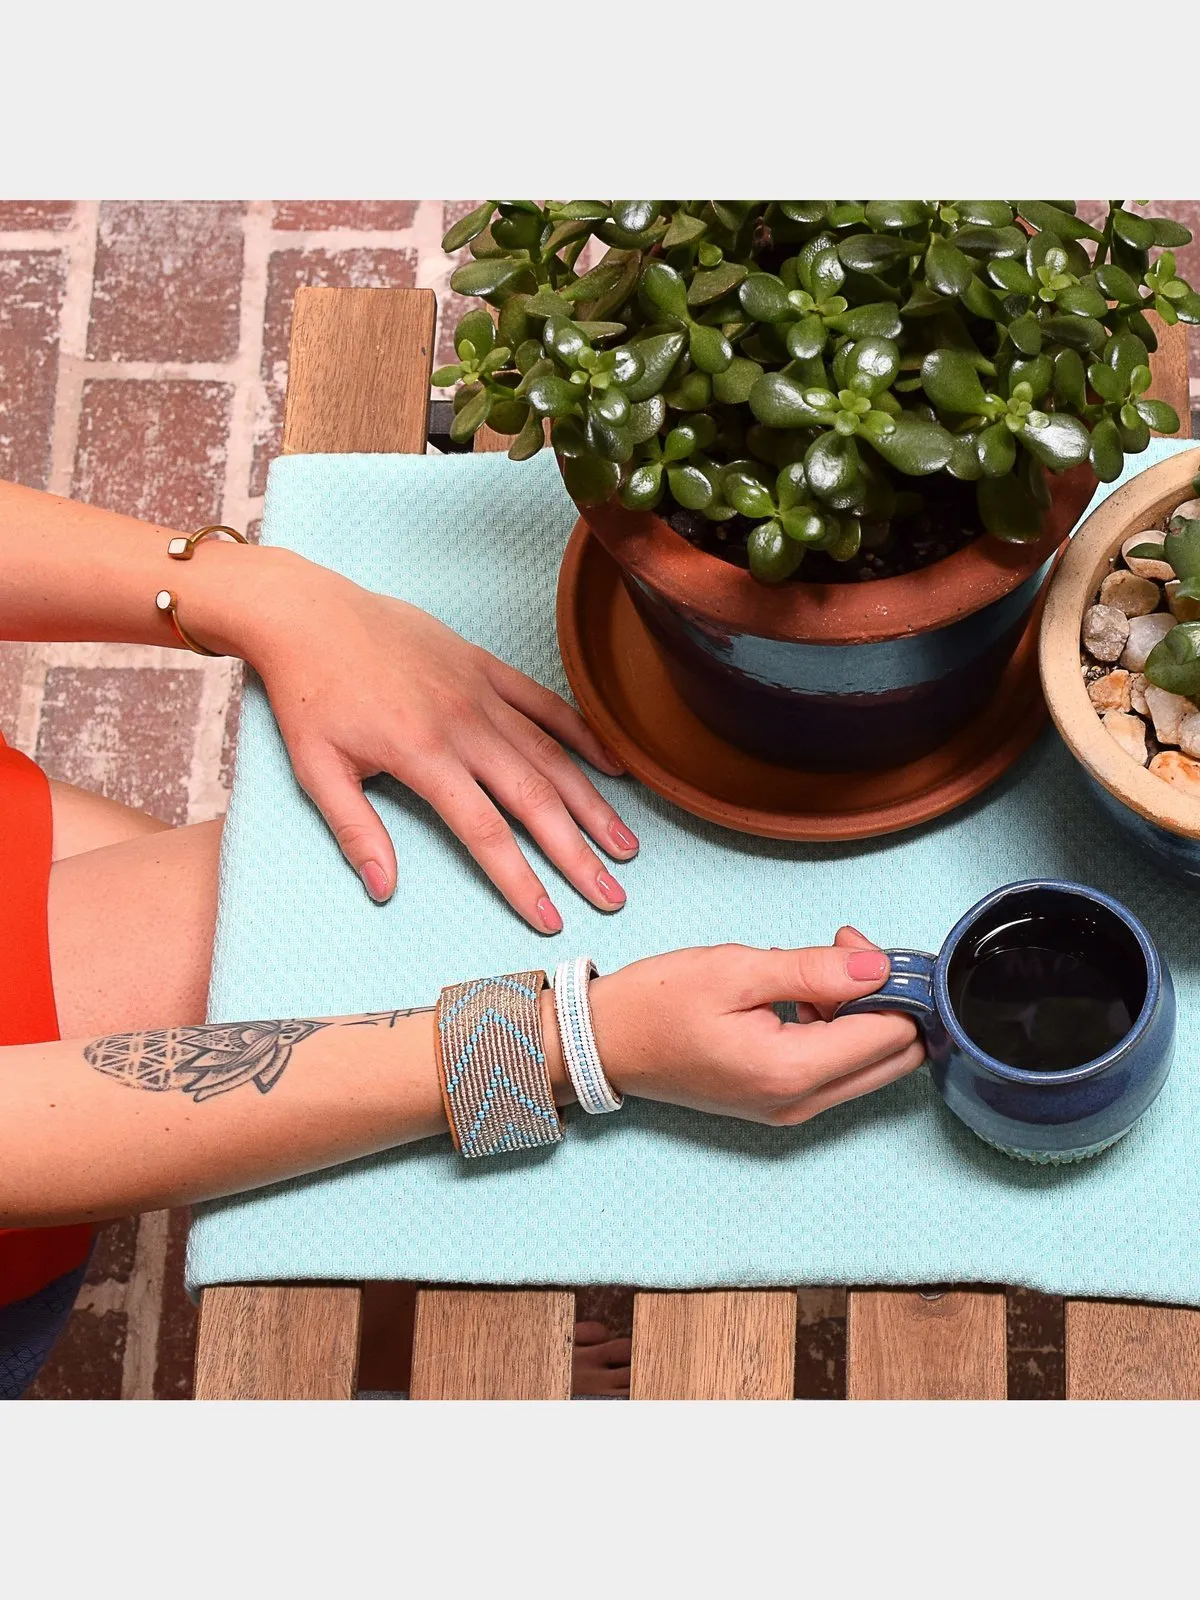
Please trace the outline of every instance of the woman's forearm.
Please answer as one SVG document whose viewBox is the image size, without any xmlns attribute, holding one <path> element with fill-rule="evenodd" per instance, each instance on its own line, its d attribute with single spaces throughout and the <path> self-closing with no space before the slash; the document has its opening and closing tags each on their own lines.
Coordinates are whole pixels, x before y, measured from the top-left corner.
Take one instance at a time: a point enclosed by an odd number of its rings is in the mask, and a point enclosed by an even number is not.
<svg viewBox="0 0 1200 1600">
<path fill-rule="evenodd" d="M 323 1168 L 446 1131 L 436 1061 L 433 1011 L 427 1010 L 334 1018 L 297 1019 L 171 1028 L 0 1050 L 0 1226 L 21 1227 L 89 1221 L 217 1197 Z M 558 1046 L 552 999 L 547 990 L 541 1006 L 547 1063 L 560 1105 L 572 1098 Z"/>
<path fill-rule="evenodd" d="M 174 530 L 0 481 L 0 638 L 11 640 L 94 641 L 181 646 L 167 618 L 155 608 L 155 595 L 164 588 L 177 594 L 182 623 L 201 644 L 222 654 L 247 655 L 249 645 L 287 598 L 294 574 L 308 565 L 289 552 L 211 540 L 202 542 L 187 563 L 169 558 L 165 550 Z"/>
</svg>

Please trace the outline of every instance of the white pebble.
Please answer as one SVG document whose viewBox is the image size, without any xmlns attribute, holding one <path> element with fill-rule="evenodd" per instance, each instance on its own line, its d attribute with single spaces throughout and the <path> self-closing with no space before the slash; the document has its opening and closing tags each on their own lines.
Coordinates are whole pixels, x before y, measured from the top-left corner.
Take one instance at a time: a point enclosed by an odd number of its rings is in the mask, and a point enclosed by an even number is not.
<svg viewBox="0 0 1200 1600">
<path fill-rule="evenodd" d="M 1141 765 L 1145 766 L 1147 757 L 1146 730 L 1145 725 L 1139 717 L 1117 711 L 1111 711 L 1102 716 L 1103 725 L 1124 752 Z"/>
<path fill-rule="evenodd" d="M 1124 648 L 1129 637 L 1131 623 L 1123 612 L 1112 606 L 1096 604 L 1089 608 L 1084 614 L 1082 628 L 1082 642 L 1084 647 L 1097 661 L 1108 662 L 1116 661 Z"/>
<path fill-rule="evenodd" d="M 1154 724 L 1155 735 L 1162 744 L 1178 745 L 1180 741 L 1180 731 L 1183 720 L 1198 709 L 1188 698 L 1149 684 L 1145 691 L 1145 699 Z"/>
<path fill-rule="evenodd" d="M 1108 574 L 1101 585 L 1099 599 L 1101 604 L 1112 606 L 1131 618 L 1153 613 L 1161 603 L 1162 594 L 1157 583 L 1127 570 L 1118 569 Z"/>
<path fill-rule="evenodd" d="M 1145 716 L 1149 715 L 1149 710 L 1145 695 L 1148 685 L 1148 681 L 1144 673 L 1138 672 L 1131 675 L 1129 681 L 1131 709 Z"/>
<path fill-rule="evenodd" d="M 1200 519 L 1200 498 L 1193 498 L 1177 506 L 1171 516 L 1170 521 L 1173 525 L 1178 521 Z"/>
<path fill-rule="evenodd" d="M 1166 581 L 1174 577 L 1174 570 L 1165 559 L 1154 559 L 1142 557 L 1130 557 L 1129 551 L 1141 544 L 1154 544 L 1162 547 L 1165 537 L 1161 530 L 1151 529 L 1130 536 L 1122 543 L 1121 553 L 1129 570 L 1141 577 Z"/>
<path fill-rule="evenodd" d="M 1175 618 L 1167 611 L 1130 619 L 1128 623 L 1128 640 L 1120 659 L 1121 665 L 1129 670 L 1138 672 L 1142 671 L 1152 650 L 1175 625 Z"/>
<path fill-rule="evenodd" d="M 1182 752 L 1186 755 L 1193 758 L 1200 757 L 1200 711 L 1196 711 L 1184 718 L 1180 725 L 1178 742 Z"/>
</svg>

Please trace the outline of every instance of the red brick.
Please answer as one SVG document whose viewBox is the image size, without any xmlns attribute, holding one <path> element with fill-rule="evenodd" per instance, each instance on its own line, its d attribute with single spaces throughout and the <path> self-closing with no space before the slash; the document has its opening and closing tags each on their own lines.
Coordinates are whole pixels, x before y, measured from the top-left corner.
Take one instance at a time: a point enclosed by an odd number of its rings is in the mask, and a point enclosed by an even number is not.
<svg viewBox="0 0 1200 1600">
<path fill-rule="evenodd" d="M 262 410 L 256 424 L 256 445 L 249 493 L 256 495 L 263 493 L 269 461 L 279 452 L 292 307 L 296 291 L 300 286 L 361 287 L 409 287 L 415 284 L 417 257 L 413 250 L 361 248 L 338 251 L 296 249 L 274 252 L 270 258 L 263 347 L 262 372 L 265 389 Z"/>
<path fill-rule="evenodd" d="M 101 207 L 87 353 L 96 360 L 219 361 L 235 356 L 238 344 L 243 244 L 243 206 L 237 202 L 109 202 Z"/>
<path fill-rule="evenodd" d="M 127 1329 L 125 1313 L 115 1311 L 95 1312 L 78 1308 L 72 1315 L 63 1334 L 27 1395 L 31 1399 L 70 1400 L 116 1400 L 121 1398 L 122 1371 Z"/>
<path fill-rule="evenodd" d="M 98 1231 L 86 1278 L 87 1284 L 97 1284 L 105 1281 L 128 1282 L 134 1266 L 139 1220 L 135 1215 L 104 1224 Z"/>
<path fill-rule="evenodd" d="M 0 642 L 0 732 L 11 744 L 14 738 L 22 691 L 22 684 L 28 650 L 26 644 L 18 643 Z"/>
<path fill-rule="evenodd" d="M 64 258 L 58 251 L 0 252 L 0 478 L 44 489 L 49 466 L 55 391 L 58 367 L 58 323 L 64 289 Z"/>
<path fill-rule="evenodd" d="M 274 226 L 281 230 L 321 230 L 344 229 L 369 230 L 402 230 L 411 227 L 419 202 L 410 200 L 398 201 L 279 201 L 274 204 Z"/>
<path fill-rule="evenodd" d="M 202 674 L 193 668 L 52 668 L 47 674 L 36 757 L 54 778 L 76 784 L 152 814 L 173 825 L 186 821 L 188 780 L 202 688 Z"/>
<path fill-rule="evenodd" d="M 84 385 L 73 493 L 83 500 L 178 529 L 190 530 L 220 520 L 232 386 L 214 382 L 113 379 L 90 381 Z"/>
<path fill-rule="evenodd" d="M 189 1214 L 185 1208 L 170 1213 L 161 1317 L 159 1329 L 154 1390 L 155 1399 L 192 1399 L 195 1346 L 198 1313 L 184 1289 L 184 1271 Z"/>
<path fill-rule="evenodd" d="M 74 211 L 74 201 L 0 201 L 0 231 L 61 230 L 70 225 Z"/>
</svg>

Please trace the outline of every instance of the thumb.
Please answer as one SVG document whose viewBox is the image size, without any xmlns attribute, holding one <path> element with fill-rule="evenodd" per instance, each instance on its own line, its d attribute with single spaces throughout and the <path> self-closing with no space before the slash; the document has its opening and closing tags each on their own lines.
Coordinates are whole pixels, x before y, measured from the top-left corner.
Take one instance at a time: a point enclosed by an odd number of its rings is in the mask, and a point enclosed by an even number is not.
<svg viewBox="0 0 1200 1600">
<path fill-rule="evenodd" d="M 890 963 L 886 953 L 877 948 L 834 946 L 757 952 L 745 987 L 752 994 L 751 1005 L 789 1000 L 808 1003 L 822 1010 L 871 993 L 880 988 L 890 973 Z"/>
<path fill-rule="evenodd" d="M 397 866 L 392 841 L 379 815 L 363 793 L 359 780 L 341 763 L 332 761 L 306 773 L 302 785 L 320 811 L 346 859 L 360 877 L 372 899 L 381 903 L 390 898 L 396 886 Z"/>
</svg>

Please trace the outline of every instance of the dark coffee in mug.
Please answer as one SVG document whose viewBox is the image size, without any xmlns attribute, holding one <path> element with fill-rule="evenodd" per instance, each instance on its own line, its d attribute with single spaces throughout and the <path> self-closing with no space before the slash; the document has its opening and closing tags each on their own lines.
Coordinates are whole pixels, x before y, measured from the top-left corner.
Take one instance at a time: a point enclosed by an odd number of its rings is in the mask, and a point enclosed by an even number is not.
<svg viewBox="0 0 1200 1600">
<path fill-rule="evenodd" d="M 1093 911 L 1082 904 L 1078 910 L 1023 914 L 971 928 L 955 950 L 946 976 L 950 1002 L 966 1035 L 987 1054 L 1011 1067 L 1052 1073 L 1077 1067 L 1107 1054 L 1132 1031 L 1146 996 L 1146 964 L 1136 939 L 1123 921 L 1097 905 Z"/>
</svg>

